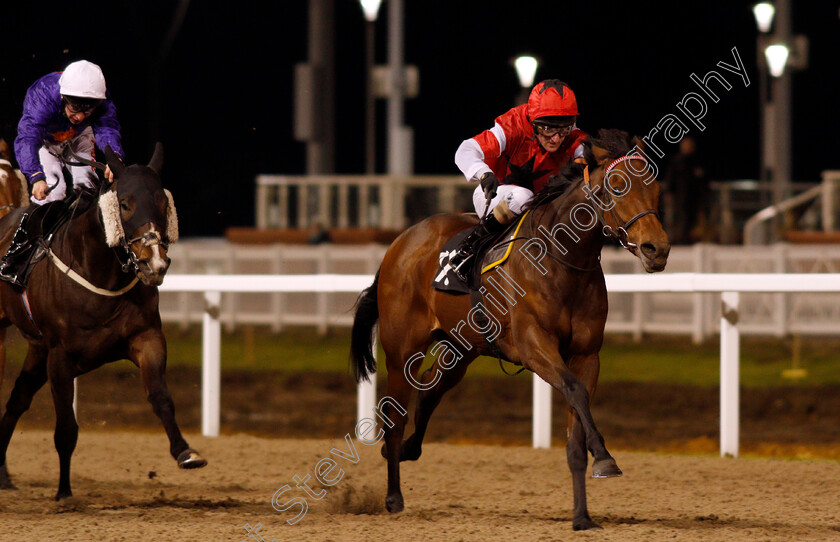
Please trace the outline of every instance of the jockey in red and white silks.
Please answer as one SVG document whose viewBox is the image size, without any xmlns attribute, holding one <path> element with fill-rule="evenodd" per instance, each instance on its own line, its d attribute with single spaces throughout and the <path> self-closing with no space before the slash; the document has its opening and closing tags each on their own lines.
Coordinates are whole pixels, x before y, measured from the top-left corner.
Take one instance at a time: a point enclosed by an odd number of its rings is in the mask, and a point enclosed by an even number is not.
<svg viewBox="0 0 840 542">
<path fill-rule="evenodd" d="M 556 175 L 572 160 L 583 156 L 582 141 L 587 135 L 575 126 L 578 109 L 574 93 L 564 82 L 554 79 L 541 82 L 532 90 L 527 104 L 516 106 L 497 118 L 492 128 L 462 142 L 455 155 L 456 164 L 469 182 L 477 182 L 490 173 L 501 183 L 491 203 L 491 209 L 504 200 L 512 213 L 516 215 L 520 214 L 522 207 L 534 194 L 542 190 L 551 176 Z M 477 213 L 482 214 L 485 207 L 485 191 L 479 186 L 475 191 L 473 199 Z"/>
<path fill-rule="evenodd" d="M 531 91 L 527 104 L 517 106 L 497 118 L 492 128 L 462 142 L 455 154 L 455 162 L 469 182 L 480 182 L 473 195 L 473 202 L 479 217 L 485 214 L 486 200 L 490 200 L 490 210 L 483 223 L 464 239 L 448 261 L 448 265 L 462 281 L 467 282 L 467 276 L 474 254 L 474 245 L 483 235 L 499 231 L 521 214 L 523 206 L 537 193 L 543 190 L 551 176 L 558 175 L 570 161 L 584 158 L 582 142 L 586 137 L 585 133 L 575 127 L 578 111 L 575 94 L 565 83 L 555 78 L 539 82 Z"/>
</svg>

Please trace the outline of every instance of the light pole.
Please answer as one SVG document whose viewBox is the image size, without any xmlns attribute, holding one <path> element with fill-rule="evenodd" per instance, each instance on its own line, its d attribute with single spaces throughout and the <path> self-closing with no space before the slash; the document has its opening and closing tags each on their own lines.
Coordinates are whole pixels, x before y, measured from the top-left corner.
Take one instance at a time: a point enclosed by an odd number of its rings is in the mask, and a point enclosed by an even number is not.
<svg viewBox="0 0 840 542">
<path fill-rule="evenodd" d="M 759 193 L 762 199 L 762 206 L 767 204 L 763 197 L 763 188 L 768 180 L 768 170 L 773 159 L 773 139 L 770 135 L 773 129 L 772 116 L 772 106 L 770 101 L 766 59 L 763 53 L 769 39 L 767 35 L 770 31 L 775 13 L 775 8 L 771 2 L 760 2 L 753 7 L 753 12 L 759 32 L 757 39 L 756 58 L 759 74 L 760 122 L 760 150 Z"/>
<path fill-rule="evenodd" d="M 533 84 L 538 66 L 539 62 L 537 58 L 527 55 L 523 55 L 517 57 L 512 61 L 517 74 L 521 89 L 516 101 L 516 106 L 527 102 L 529 91 Z"/>
<path fill-rule="evenodd" d="M 791 0 L 775 0 L 775 6 L 767 2 L 756 4 L 753 10 L 760 33 L 758 40 L 758 58 L 763 86 L 762 109 L 762 176 L 769 170 L 774 204 L 790 196 L 792 171 L 791 162 L 791 135 L 792 71 L 807 68 L 808 40 L 806 36 L 792 34 Z M 775 14 L 775 28 L 772 36 L 767 34 L 774 22 Z M 772 77 L 772 82 L 767 82 L 767 69 Z"/>
<path fill-rule="evenodd" d="M 366 60 L 365 64 L 366 80 L 366 149 L 365 172 L 370 175 L 375 173 L 376 144 L 375 127 L 375 101 L 373 85 L 373 72 L 375 60 L 375 25 L 381 0 L 360 0 L 366 22 Z"/>
</svg>

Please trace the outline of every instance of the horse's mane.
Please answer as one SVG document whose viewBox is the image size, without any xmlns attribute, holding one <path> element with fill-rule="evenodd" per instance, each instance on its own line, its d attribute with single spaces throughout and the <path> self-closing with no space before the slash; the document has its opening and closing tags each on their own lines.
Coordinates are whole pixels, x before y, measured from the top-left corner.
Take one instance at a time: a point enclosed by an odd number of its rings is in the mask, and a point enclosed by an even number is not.
<svg viewBox="0 0 840 542">
<path fill-rule="evenodd" d="M 627 154 L 633 147 L 633 139 L 627 132 L 617 129 L 600 129 L 597 138 L 590 136 L 583 140 L 584 154 L 586 164 L 570 162 L 559 175 L 551 177 L 543 191 L 537 194 L 523 207 L 523 211 L 531 210 L 550 202 L 567 192 L 568 188 L 583 178 L 584 170 L 588 164 L 590 171 L 599 166 L 593 150 L 593 146 L 606 150 L 610 160 Z"/>
</svg>

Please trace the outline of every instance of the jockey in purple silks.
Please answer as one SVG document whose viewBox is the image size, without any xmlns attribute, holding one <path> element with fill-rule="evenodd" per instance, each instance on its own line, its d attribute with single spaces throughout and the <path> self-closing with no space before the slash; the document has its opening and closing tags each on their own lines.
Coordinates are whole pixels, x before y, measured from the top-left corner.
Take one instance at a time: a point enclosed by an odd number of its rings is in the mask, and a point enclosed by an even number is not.
<svg viewBox="0 0 840 542">
<path fill-rule="evenodd" d="M 82 60 L 68 65 L 63 72 L 53 72 L 42 77 L 29 87 L 24 100 L 22 117 L 18 125 L 18 134 L 14 144 L 16 156 L 22 172 L 31 186 L 31 202 L 36 206 L 66 199 L 74 189 L 94 189 L 98 187 L 98 179 L 95 171 L 89 166 L 65 162 L 63 151 L 67 149 L 84 158 L 95 159 L 95 145 L 102 150 L 108 146 L 122 158 L 124 154 L 121 143 L 120 125 L 117 119 L 116 108 L 107 91 L 104 75 L 98 65 Z M 21 263 L 25 264 L 34 247 L 33 235 L 47 232 L 26 232 L 27 219 L 32 213 L 31 207 L 29 212 L 25 213 L 7 253 L 0 262 L 0 279 L 17 284 L 16 269 Z M 73 186 L 68 190 L 63 171 L 66 166 L 71 175 Z M 113 175 L 108 167 L 104 176 L 113 183 Z"/>
<path fill-rule="evenodd" d="M 95 64 L 83 60 L 69 64 L 63 72 L 54 72 L 41 77 L 27 90 L 15 145 L 15 152 L 22 171 L 32 188 L 32 202 L 37 204 L 64 199 L 67 193 L 63 180 L 62 164 L 50 151 L 55 152 L 59 145 L 68 141 L 72 151 L 79 155 L 94 158 L 94 143 L 102 150 L 109 145 L 120 157 L 124 156 L 121 143 L 120 125 L 117 119 L 115 106 L 106 89 L 105 79 L 100 68 Z M 70 166 L 74 185 L 79 184 L 92 188 L 96 186 L 96 176 L 89 166 Z"/>
</svg>

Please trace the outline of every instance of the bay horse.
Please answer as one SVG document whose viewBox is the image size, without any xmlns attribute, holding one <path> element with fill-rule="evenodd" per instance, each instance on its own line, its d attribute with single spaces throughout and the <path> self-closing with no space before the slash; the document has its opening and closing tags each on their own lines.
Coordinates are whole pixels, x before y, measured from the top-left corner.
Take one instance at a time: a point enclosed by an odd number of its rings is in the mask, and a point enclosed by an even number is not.
<svg viewBox="0 0 840 542">
<path fill-rule="evenodd" d="M 17 173 L 13 168 L 11 161 L 11 151 L 9 146 L 5 139 L 0 138 L 0 217 L 4 216 L 9 213 L 14 209 L 28 204 L 28 194 L 20 178 Z"/>
<path fill-rule="evenodd" d="M 386 509 L 393 513 L 405 508 L 400 486 L 400 461 L 419 459 L 428 421 L 444 394 L 461 380 L 471 362 L 479 355 L 496 355 L 535 373 L 561 393 L 569 404 L 567 458 L 573 485 L 573 530 L 599 528 L 588 513 L 585 490 L 587 450 L 593 455 L 593 477 L 609 477 L 622 475 L 594 422 L 589 408 L 599 375 L 599 356 L 608 309 L 607 291 L 599 257 L 607 237 L 613 237 L 638 258 L 647 272 L 662 271 L 671 248 L 657 213 L 660 189 L 653 168 L 644 157 L 640 141 L 619 130 L 600 130 L 599 137 L 585 141 L 586 165 L 572 164 L 531 202 L 512 253 L 503 267 L 486 273 L 479 279 L 484 301 L 472 308 L 469 296 L 454 296 L 432 288 L 442 247 L 454 234 L 476 224 L 476 215 L 435 215 L 404 231 L 388 249 L 373 284 L 362 292 L 356 304 L 351 343 L 351 361 L 357 381 L 375 375 L 376 363 L 372 351 L 374 325 L 379 321 L 379 333 L 387 364 L 387 395 L 397 406 L 384 402 L 385 436 L 381 454 L 387 459 L 388 482 Z M 415 433 L 403 442 L 408 406 L 414 388 L 419 390 L 414 419 Z M 438 357 L 418 382 L 416 374 L 425 352 L 434 343 L 430 353 Z"/>
<path fill-rule="evenodd" d="M 188 446 L 175 420 L 174 405 L 165 381 L 166 343 L 161 327 L 158 289 L 171 262 L 167 255 L 168 244 L 177 240 L 177 217 L 171 195 L 162 185 L 159 174 L 162 166 L 162 146 L 158 144 L 149 165 L 124 165 L 108 147 L 106 151 L 107 162 L 116 178 L 111 186 L 105 181 L 99 195 L 92 194 L 90 207 L 78 206 L 78 214 L 58 227 L 43 259 L 35 263 L 23 292 L 4 281 L 0 286 L 0 327 L 16 326 L 29 344 L 27 354 L 0 423 L 0 489 L 14 488 L 6 466 L 6 452 L 18 419 L 28 409 L 35 393 L 49 380 L 56 416 L 54 440 L 59 457 L 60 472 L 56 500 L 71 497 L 70 472 L 71 458 L 79 433 L 73 408 L 74 378 L 115 360 L 128 359 L 139 367 L 149 403 L 163 424 L 170 443 L 170 452 L 181 468 L 203 467 L 207 461 Z M 0 249 L 6 250 L 24 210 L 20 209 L 0 220 L 0 229 L 3 233 Z"/>
<path fill-rule="evenodd" d="M 25 179 L 14 169 L 11 161 L 12 157 L 11 149 L 4 138 L 0 138 L 0 218 L 20 207 L 28 206 L 28 192 Z M 0 385 L 2 385 L 3 379 L 2 369 L 5 365 L 6 359 L 5 336 L 7 330 L 3 327 L 0 331 Z"/>
</svg>

